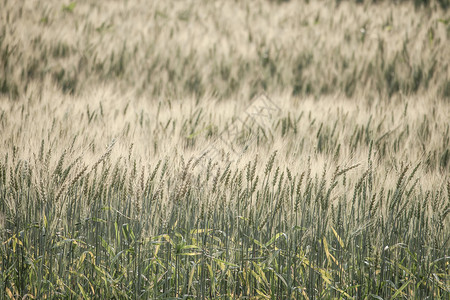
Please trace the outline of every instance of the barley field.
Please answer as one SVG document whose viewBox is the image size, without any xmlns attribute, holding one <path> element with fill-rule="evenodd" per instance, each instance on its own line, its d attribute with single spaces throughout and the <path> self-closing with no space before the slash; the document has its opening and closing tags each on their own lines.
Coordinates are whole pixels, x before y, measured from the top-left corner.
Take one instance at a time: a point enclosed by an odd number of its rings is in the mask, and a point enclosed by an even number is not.
<svg viewBox="0 0 450 300">
<path fill-rule="evenodd" d="M 308 0 L 188 1 L 62 1 L 0 0 L 0 299 L 449 299 L 450 291 L 450 7 L 449 0 L 381 1 Z"/>
</svg>

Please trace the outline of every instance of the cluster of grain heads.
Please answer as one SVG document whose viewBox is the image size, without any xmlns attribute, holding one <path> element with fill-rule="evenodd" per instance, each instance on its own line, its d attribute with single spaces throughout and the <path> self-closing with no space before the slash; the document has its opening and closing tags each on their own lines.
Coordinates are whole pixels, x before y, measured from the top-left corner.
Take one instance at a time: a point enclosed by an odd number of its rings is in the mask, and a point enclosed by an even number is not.
<svg viewBox="0 0 450 300">
<path fill-rule="evenodd" d="M 402 169 L 395 186 L 378 189 L 373 184 L 373 166 L 369 158 L 369 166 L 353 184 L 353 197 L 335 192 L 338 186 L 351 184 L 340 179 L 358 169 L 358 165 L 337 168 L 329 178 L 325 167 L 320 175 L 313 175 L 310 167 L 299 173 L 287 168 L 282 170 L 276 159 L 276 151 L 267 160 L 264 168 L 258 167 L 258 159 L 251 160 L 241 169 L 229 165 L 225 168 L 207 169 L 193 187 L 192 159 L 183 164 L 178 173 L 167 172 L 171 162 L 161 160 L 153 167 L 139 169 L 134 162 L 126 163 L 109 161 L 107 152 L 90 167 L 66 162 L 65 151 L 51 170 L 43 155 L 43 169 L 35 175 L 28 163 L 17 161 L 15 167 L 6 159 L 0 166 L 0 190 L 5 221 L 1 249 L 3 288 L 7 295 L 31 295 L 44 298 L 82 295 L 87 298 L 102 296 L 121 298 L 146 297 L 270 297 L 281 298 L 364 297 L 368 295 L 438 297 L 447 293 L 448 265 L 445 250 L 448 237 L 448 186 L 436 193 L 421 191 L 415 178 L 418 167 Z"/>
<path fill-rule="evenodd" d="M 62 119 L 52 119 L 47 138 L 34 144 L 36 152 L 29 155 L 15 144 L 15 133 L 33 129 L 26 116 L 17 127 L 14 122 L 15 113 L 21 114 L 20 109 L 0 118 L 12 133 L 4 135 L 5 146 L 0 158 L 0 275 L 0 297 L 82 298 L 258 298 L 291 299 L 383 297 L 442 298 L 448 293 L 448 243 L 450 192 L 449 182 L 439 183 L 436 177 L 448 180 L 446 163 L 442 158 L 448 148 L 448 126 L 442 123 L 438 112 L 418 117 L 403 107 L 388 111 L 378 104 L 359 121 L 360 110 L 317 113 L 313 110 L 290 113 L 277 117 L 267 129 L 251 131 L 255 138 L 238 161 L 214 159 L 205 154 L 192 155 L 202 142 L 212 140 L 203 124 L 223 125 L 197 106 L 189 116 L 175 114 L 152 124 L 146 114 L 139 110 L 121 133 L 118 143 L 111 142 L 105 150 L 89 137 L 80 147 L 90 154 L 95 154 L 95 160 L 78 155 L 79 144 L 75 133 L 62 147 L 53 146 L 68 133 L 60 129 Z M 110 114 L 108 106 L 95 109 L 81 108 L 83 123 L 96 129 Z M 134 140 L 141 128 L 144 133 L 160 131 L 151 138 L 158 139 L 158 148 L 148 154 Z M 165 158 L 157 158 L 163 149 L 184 142 L 183 152 L 167 151 Z M 126 104 L 125 109 L 119 108 L 116 112 L 126 118 L 135 108 Z M 262 142 L 270 134 L 278 150 L 274 151 Z M 402 154 L 409 147 L 408 158 Z"/>
</svg>

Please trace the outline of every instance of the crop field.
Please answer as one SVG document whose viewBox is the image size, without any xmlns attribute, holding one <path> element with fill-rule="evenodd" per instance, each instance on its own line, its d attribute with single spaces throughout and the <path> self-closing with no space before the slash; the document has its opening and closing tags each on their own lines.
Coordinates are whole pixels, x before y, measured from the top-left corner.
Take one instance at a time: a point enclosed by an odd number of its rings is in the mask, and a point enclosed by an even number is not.
<svg viewBox="0 0 450 300">
<path fill-rule="evenodd" d="M 62 1 L 0 0 L 0 300 L 7 299 L 450 299 L 450 5 L 448 0 L 382 1 L 307 0 L 189 1 Z"/>
</svg>

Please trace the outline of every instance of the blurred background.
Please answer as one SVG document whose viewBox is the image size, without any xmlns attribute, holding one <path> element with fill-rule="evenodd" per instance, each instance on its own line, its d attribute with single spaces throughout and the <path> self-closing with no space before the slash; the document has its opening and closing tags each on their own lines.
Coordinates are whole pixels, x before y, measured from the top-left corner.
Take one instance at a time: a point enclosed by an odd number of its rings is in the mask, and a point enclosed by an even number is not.
<svg viewBox="0 0 450 300">
<path fill-rule="evenodd" d="M 381 1 L 274 1 L 260 0 L 238 1 L 149 1 L 141 0 L 119 1 L 19 1 L 3 0 L 0 18 L 0 94 L 14 99 L 25 94 L 30 82 L 52 82 L 65 93 L 76 94 L 99 86 L 108 85 L 119 91 L 152 98 L 158 97 L 181 98 L 188 95 L 201 96 L 206 95 L 221 99 L 231 98 L 248 99 L 263 91 L 272 94 L 287 93 L 293 96 L 341 94 L 346 97 L 389 98 L 399 95 L 425 94 L 447 99 L 450 97 L 449 64 L 450 51 L 449 42 L 450 33 L 449 0 Z"/>
</svg>

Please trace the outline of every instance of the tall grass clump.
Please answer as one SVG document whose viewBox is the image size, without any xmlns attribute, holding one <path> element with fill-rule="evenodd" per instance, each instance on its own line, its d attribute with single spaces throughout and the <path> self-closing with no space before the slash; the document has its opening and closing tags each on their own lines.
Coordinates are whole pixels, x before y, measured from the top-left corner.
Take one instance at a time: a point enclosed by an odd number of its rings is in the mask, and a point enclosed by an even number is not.
<svg viewBox="0 0 450 300">
<path fill-rule="evenodd" d="M 0 299 L 413 299 L 448 299 L 450 292 L 450 140 L 449 21 L 447 0 L 413 1 L 140 1 L 1 1 L 0 16 Z"/>
<path fill-rule="evenodd" d="M 58 93 L 45 95 L 54 102 L 47 103 L 34 98 L 4 105 L 1 114 L 0 201 L 1 241 L 0 250 L 1 298 L 181 298 L 274 298 L 424 298 L 445 299 L 449 292 L 449 231 L 450 185 L 448 155 L 449 126 L 447 121 L 448 103 L 430 100 L 425 110 L 420 99 L 405 104 L 380 102 L 355 107 L 347 100 L 336 100 L 336 109 L 330 110 L 327 105 L 331 100 L 294 102 L 280 96 L 281 112 L 272 117 L 269 128 L 242 127 L 240 134 L 252 136 L 243 145 L 235 144 L 236 149 L 248 149 L 238 156 L 211 157 L 200 152 L 204 145 L 215 141 L 228 122 L 211 113 L 216 110 L 232 111 L 229 102 L 187 101 L 161 102 L 156 110 L 146 110 L 146 104 L 130 104 L 125 101 L 102 102 L 108 94 L 91 99 L 72 99 Z M 124 126 L 106 127 L 120 116 Z M 187 140 L 184 148 L 176 147 Z M 67 125 L 76 121 L 77 127 Z"/>
</svg>

